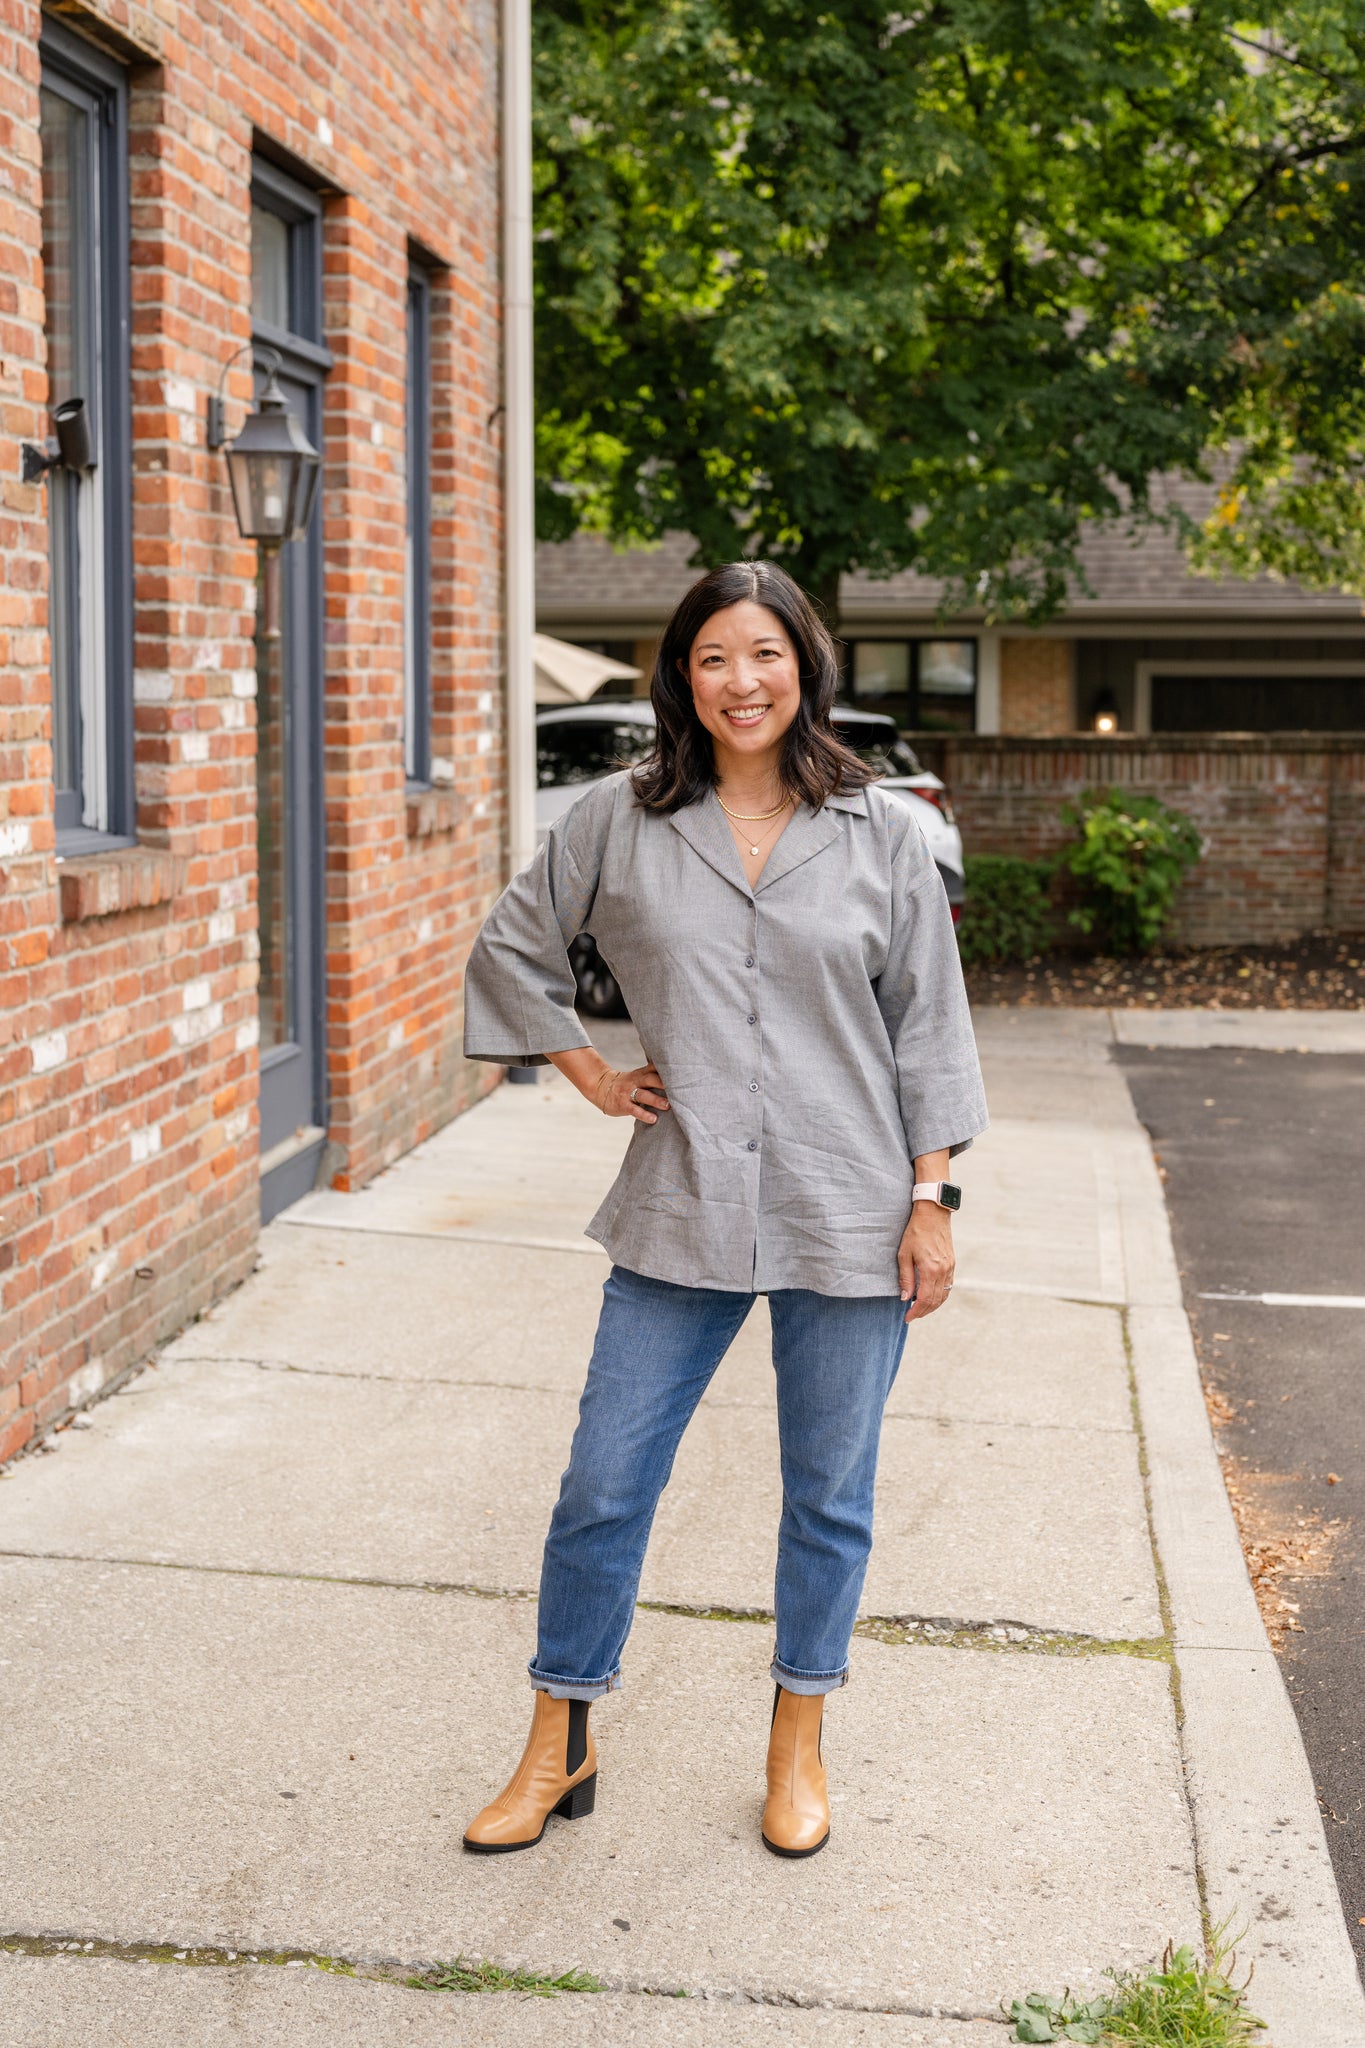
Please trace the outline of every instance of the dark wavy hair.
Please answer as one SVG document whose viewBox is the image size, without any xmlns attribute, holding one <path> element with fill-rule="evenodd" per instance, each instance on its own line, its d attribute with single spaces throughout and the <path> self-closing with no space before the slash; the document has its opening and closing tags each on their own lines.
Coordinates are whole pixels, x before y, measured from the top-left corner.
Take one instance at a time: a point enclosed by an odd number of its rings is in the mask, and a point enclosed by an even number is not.
<svg viewBox="0 0 1365 2048">
<path fill-rule="evenodd" d="M 631 784 L 640 803 L 651 811 L 673 812 L 701 800 L 717 781 L 711 736 L 697 717 L 687 670 L 691 649 L 708 620 L 718 612 L 745 600 L 767 607 L 781 622 L 799 658 L 800 701 L 796 715 L 784 735 L 779 771 L 784 790 L 818 810 L 830 795 L 850 793 L 876 779 L 855 753 L 835 736 L 830 715 L 841 676 L 833 640 L 803 591 L 779 565 L 762 559 L 725 565 L 704 575 L 683 596 L 664 630 L 655 659 L 650 692 L 657 728 L 656 750 L 635 769 Z"/>
</svg>

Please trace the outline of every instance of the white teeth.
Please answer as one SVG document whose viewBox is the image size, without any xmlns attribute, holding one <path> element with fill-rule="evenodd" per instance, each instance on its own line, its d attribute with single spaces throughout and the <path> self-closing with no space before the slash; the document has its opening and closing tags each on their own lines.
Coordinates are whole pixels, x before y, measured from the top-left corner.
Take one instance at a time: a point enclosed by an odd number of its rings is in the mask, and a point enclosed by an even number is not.
<svg viewBox="0 0 1365 2048">
<path fill-rule="evenodd" d="M 732 720 L 738 722 L 755 722 L 764 715 L 769 707 L 763 706 L 752 709 L 727 709 L 725 715 Z"/>
</svg>

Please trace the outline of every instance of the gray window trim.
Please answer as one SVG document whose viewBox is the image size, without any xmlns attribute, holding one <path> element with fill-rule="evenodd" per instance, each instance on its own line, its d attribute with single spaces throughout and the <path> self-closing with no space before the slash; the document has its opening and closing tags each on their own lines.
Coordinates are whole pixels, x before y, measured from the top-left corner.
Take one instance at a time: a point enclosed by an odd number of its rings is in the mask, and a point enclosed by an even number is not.
<svg viewBox="0 0 1365 2048">
<path fill-rule="evenodd" d="M 59 800 L 55 824 L 58 855 L 134 845 L 135 813 L 133 753 L 133 600 L 131 450 L 131 403 L 127 85 L 125 67 L 56 20 L 43 16 L 39 46 L 43 84 L 91 107 L 96 127 L 92 166 L 99 193 L 100 256 L 98 296 L 92 298 L 101 325 L 99 390 L 90 395 L 99 409 L 101 460 L 97 476 L 103 500 L 104 642 L 104 696 L 103 803 L 107 827 L 99 831 L 81 822 L 92 793 L 84 789 Z M 79 631 L 77 616 L 51 623 L 54 631 Z"/>
<path fill-rule="evenodd" d="M 404 632 L 404 767 L 409 791 L 431 786 L 431 428 L 431 330 L 432 276 L 427 266 L 413 259 L 409 264 L 407 287 L 407 359 L 405 412 L 407 569 Z"/>
<path fill-rule="evenodd" d="M 268 345 L 284 344 L 307 361 L 317 349 L 317 368 L 330 369 L 333 358 L 322 344 L 323 321 L 321 248 L 322 202 L 316 193 L 262 156 L 256 154 L 252 161 L 251 200 L 287 222 L 294 231 L 289 238 L 289 328 L 281 333 L 263 323 L 253 323 L 253 339 Z"/>
</svg>

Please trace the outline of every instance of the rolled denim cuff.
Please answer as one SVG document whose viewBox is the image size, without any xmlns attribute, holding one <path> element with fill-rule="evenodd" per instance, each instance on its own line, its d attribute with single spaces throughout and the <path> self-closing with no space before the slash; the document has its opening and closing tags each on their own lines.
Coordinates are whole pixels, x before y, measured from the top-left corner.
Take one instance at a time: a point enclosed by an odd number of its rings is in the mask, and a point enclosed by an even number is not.
<svg viewBox="0 0 1365 2048">
<path fill-rule="evenodd" d="M 620 1689 L 621 1678 L 619 1669 L 599 1680 L 576 1680 L 539 1672 L 532 1663 L 528 1668 L 533 1689 L 546 1692 L 552 1698 L 570 1700 L 595 1701 L 611 1691 Z"/>
<path fill-rule="evenodd" d="M 846 1664 L 841 1671 L 832 1673 L 817 1673 L 799 1672 L 789 1669 L 775 1657 L 769 1671 L 771 1676 L 785 1691 L 802 1696 L 822 1695 L 841 1688 L 848 1683 L 849 1668 Z"/>
</svg>

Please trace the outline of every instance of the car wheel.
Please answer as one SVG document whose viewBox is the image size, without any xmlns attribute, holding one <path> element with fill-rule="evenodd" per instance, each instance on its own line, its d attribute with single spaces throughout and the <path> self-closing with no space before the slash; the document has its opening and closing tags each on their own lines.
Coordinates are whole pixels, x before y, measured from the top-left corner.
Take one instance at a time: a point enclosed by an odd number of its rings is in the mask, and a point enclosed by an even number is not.
<svg viewBox="0 0 1365 2048">
<path fill-rule="evenodd" d="M 590 937 L 583 936 L 576 940 L 570 950 L 570 960 L 576 982 L 578 1007 L 590 1016 L 598 1018 L 616 1018 L 626 1016 L 627 1012 L 619 985 Z"/>
</svg>

